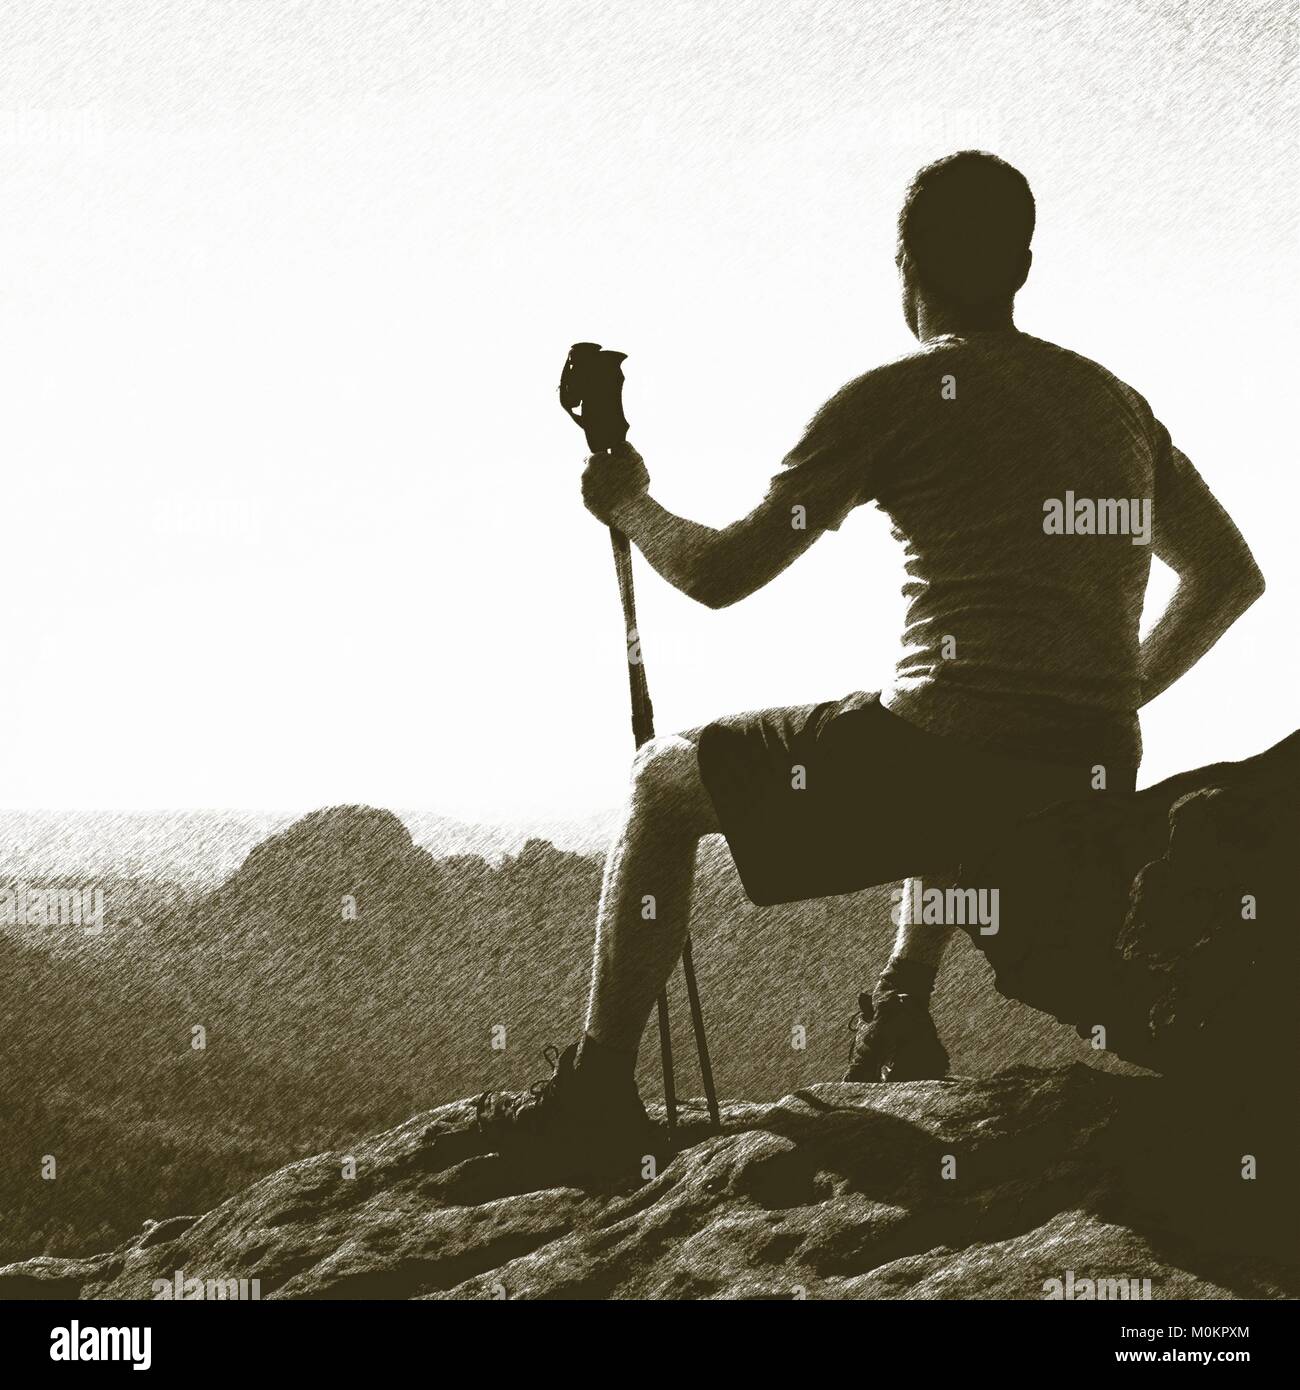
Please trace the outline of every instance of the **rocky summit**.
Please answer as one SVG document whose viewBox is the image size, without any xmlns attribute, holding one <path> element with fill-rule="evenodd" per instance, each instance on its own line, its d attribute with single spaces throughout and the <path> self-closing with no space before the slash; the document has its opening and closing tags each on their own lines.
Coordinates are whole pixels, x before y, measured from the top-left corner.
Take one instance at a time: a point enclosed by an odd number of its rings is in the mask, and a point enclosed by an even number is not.
<svg viewBox="0 0 1300 1390">
<path fill-rule="evenodd" d="M 1206 1125 L 1207 1097 L 1173 1098 L 1158 1078 L 1119 1077 L 1076 1066 L 1053 1070 L 1015 1069 L 990 1078 L 904 1084 L 817 1084 L 772 1104 L 728 1104 L 721 1133 L 711 1133 L 698 1105 L 686 1107 L 679 1132 L 680 1151 L 659 1173 L 597 1188 L 552 1183 L 480 1147 L 468 1101 L 426 1112 L 343 1153 L 327 1153 L 284 1167 L 201 1215 L 154 1222 L 117 1250 L 83 1259 L 34 1258 L 0 1270 L 0 1297 L 150 1299 L 186 1285 L 234 1298 L 238 1280 L 264 1298 L 653 1299 L 1044 1298 L 1050 1295 L 1171 1298 L 1278 1298 L 1300 1294 L 1300 1274 L 1289 1246 L 1290 1161 L 1277 1140 L 1254 1128 L 1257 1174 L 1243 1178 L 1240 1119 Z"/>
</svg>

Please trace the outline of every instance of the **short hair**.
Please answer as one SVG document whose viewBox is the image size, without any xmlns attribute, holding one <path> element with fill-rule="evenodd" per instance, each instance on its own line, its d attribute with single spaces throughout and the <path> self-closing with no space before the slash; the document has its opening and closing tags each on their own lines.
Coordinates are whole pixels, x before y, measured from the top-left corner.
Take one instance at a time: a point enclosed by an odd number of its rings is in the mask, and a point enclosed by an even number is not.
<svg viewBox="0 0 1300 1390">
<path fill-rule="evenodd" d="M 989 152 L 969 150 L 952 154 L 921 169 L 909 184 L 898 220 L 899 247 L 906 252 L 923 287 L 947 304 L 966 309 L 981 309 L 1013 296 L 1023 282 L 1027 256 L 1035 224 L 1035 203 L 1027 180 L 1017 169 Z"/>
</svg>

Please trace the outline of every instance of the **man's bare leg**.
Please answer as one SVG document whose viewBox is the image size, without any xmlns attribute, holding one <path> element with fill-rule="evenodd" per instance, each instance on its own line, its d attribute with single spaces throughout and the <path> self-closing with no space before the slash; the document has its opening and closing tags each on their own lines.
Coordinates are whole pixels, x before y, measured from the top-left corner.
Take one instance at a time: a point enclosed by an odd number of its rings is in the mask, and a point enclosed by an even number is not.
<svg viewBox="0 0 1300 1390">
<path fill-rule="evenodd" d="M 557 1054 L 551 1079 L 524 1092 L 491 1091 L 480 1096 L 476 1104 L 478 1132 L 502 1153 L 537 1147 L 551 1159 L 591 1173 L 620 1171 L 656 1152 L 653 1129 L 637 1094 L 634 1074 L 638 1043 L 656 999 L 672 971 L 687 935 L 694 863 L 699 838 L 717 828 L 712 805 L 701 778 L 694 734 L 651 740 L 636 754 L 632 791 L 620 832 L 607 861 L 600 903 L 586 1031 L 580 1042 Z"/>
<path fill-rule="evenodd" d="M 650 740 L 638 753 L 633 765 L 632 791 L 618 835 L 607 859 L 598 913 L 592 978 L 584 1038 L 578 1057 L 578 1070 L 631 1078 L 639 1042 L 656 999 L 672 972 L 687 936 L 695 860 L 699 838 L 718 829 L 712 805 L 701 779 L 695 738 L 687 734 Z"/>
<path fill-rule="evenodd" d="M 949 1059 L 929 1015 L 929 1000 L 943 956 L 955 928 L 946 924 L 929 924 L 916 920 L 916 887 L 955 886 L 953 874 L 928 876 L 922 885 L 910 879 L 904 883 L 898 929 L 892 954 L 872 994 L 860 996 L 861 1015 L 857 1027 L 846 1081 L 910 1080 L 940 1077 L 947 1073 Z"/>
<path fill-rule="evenodd" d="M 928 924 L 915 921 L 916 890 L 921 887 L 946 887 L 955 885 L 955 877 L 951 874 L 933 876 L 922 881 L 908 879 L 903 886 L 904 893 L 898 927 L 891 955 L 876 990 L 877 994 L 890 991 L 918 996 L 928 1003 L 943 957 L 955 931 L 952 925 Z"/>
</svg>

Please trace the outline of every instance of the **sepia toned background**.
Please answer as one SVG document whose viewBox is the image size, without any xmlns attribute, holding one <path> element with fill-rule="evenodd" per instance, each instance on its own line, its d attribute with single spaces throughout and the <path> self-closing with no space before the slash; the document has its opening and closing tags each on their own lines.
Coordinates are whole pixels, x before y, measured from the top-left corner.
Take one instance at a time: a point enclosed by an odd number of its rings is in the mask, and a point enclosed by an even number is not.
<svg viewBox="0 0 1300 1390">
<path fill-rule="evenodd" d="M 601 3 L 49 5 L 21 0 L 5 9 L 0 57 L 0 368 L 4 380 L 5 740 L 0 805 L 13 808 L 233 807 L 294 812 L 350 800 L 501 824 L 590 817 L 621 799 L 629 754 L 618 612 L 605 535 L 580 506 L 581 437 L 555 406 L 554 386 L 569 342 L 592 337 L 626 351 L 631 431 L 668 506 L 722 524 L 752 505 L 815 407 L 847 378 L 911 346 L 896 304 L 893 223 L 905 180 L 922 163 L 961 146 L 987 146 L 1024 169 L 1039 200 L 1034 269 L 1018 307 L 1022 327 L 1096 357 L 1143 392 L 1240 523 L 1270 583 L 1268 594 L 1191 675 L 1146 712 L 1147 782 L 1201 762 L 1253 752 L 1287 733 L 1294 713 L 1297 478 L 1291 453 L 1295 313 L 1294 10 L 1288 5 L 800 3 Z M 642 575 L 642 632 L 661 729 L 688 727 L 731 709 L 834 697 L 884 680 L 901 623 L 900 564 L 880 516 L 865 508 L 771 588 L 737 610 L 710 613 Z"/>
</svg>

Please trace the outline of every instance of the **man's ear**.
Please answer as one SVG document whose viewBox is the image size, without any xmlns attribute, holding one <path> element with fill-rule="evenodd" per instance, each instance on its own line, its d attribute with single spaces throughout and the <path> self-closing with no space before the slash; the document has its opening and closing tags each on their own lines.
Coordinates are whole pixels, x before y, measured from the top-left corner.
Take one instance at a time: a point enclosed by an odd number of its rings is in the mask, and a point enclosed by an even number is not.
<svg viewBox="0 0 1300 1390">
<path fill-rule="evenodd" d="M 915 264 L 905 251 L 900 251 L 896 259 L 900 277 L 902 305 L 904 320 L 910 332 L 915 336 L 919 336 L 919 309 L 920 289 L 916 273 Z"/>
<path fill-rule="evenodd" d="M 1026 247 L 1023 258 L 1023 262 L 1014 287 L 1014 292 L 1022 288 L 1028 276 L 1032 263 L 1032 251 Z"/>
</svg>

